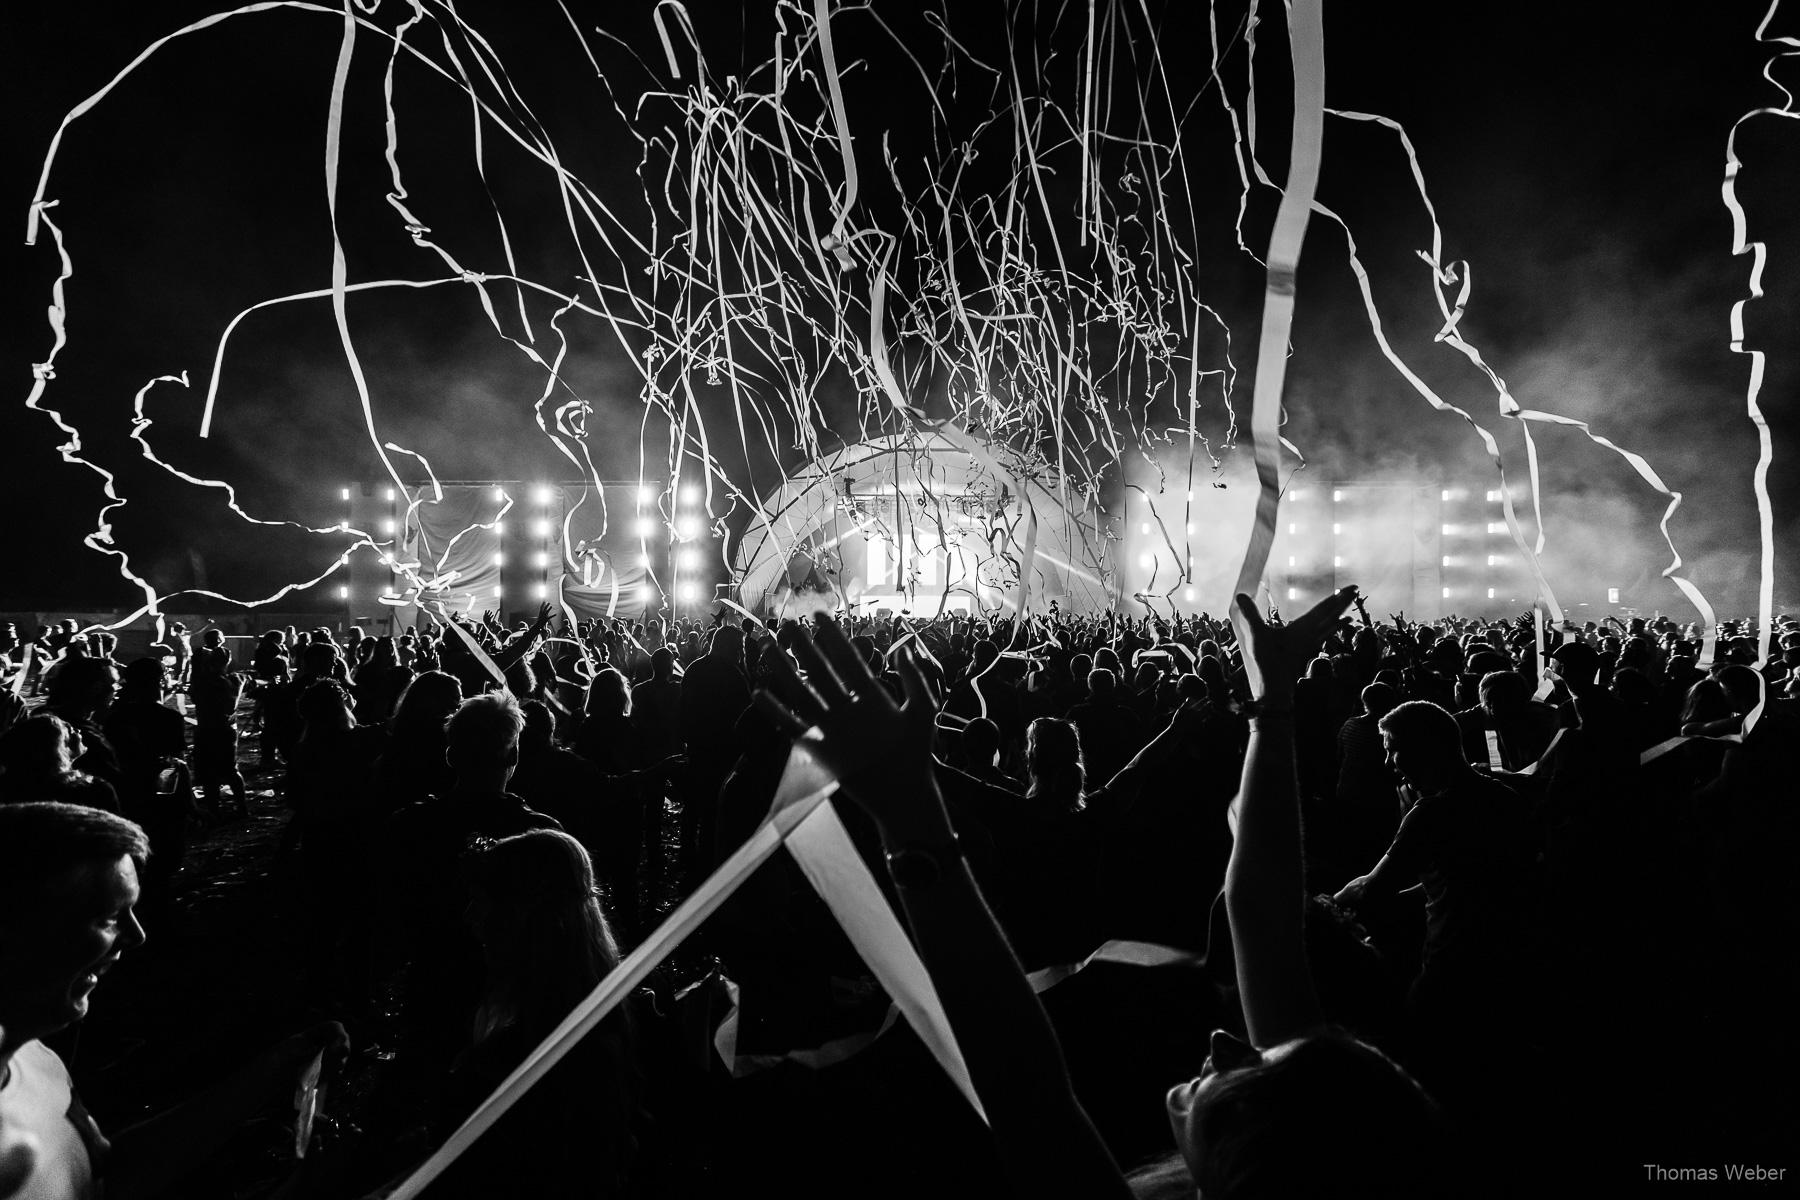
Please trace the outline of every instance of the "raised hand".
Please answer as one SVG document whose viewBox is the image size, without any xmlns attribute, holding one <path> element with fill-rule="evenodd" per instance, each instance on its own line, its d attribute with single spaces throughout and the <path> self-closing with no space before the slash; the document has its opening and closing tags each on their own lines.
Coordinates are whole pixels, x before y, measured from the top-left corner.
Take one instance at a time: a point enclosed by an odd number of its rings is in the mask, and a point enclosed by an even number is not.
<svg viewBox="0 0 1800 1200">
<path fill-rule="evenodd" d="M 1253 599 L 1240 593 L 1236 598 L 1232 615 L 1238 642 L 1244 649 L 1243 662 L 1254 699 L 1291 696 L 1297 676 L 1356 594 L 1355 586 L 1346 586 L 1318 603 L 1302 615 L 1282 625 L 1267 624 L 1256 611 Z"/>
<path fill-rule="evenodd" d="M 873 675 L 832 618 L 820 615 L 815 640 L 798 639 L 793 649 L 807 675 L 803 680 L 783 653 L 769 656 L 769 672 L 773 691 L 759 691 L 755 698 L 758 708 L 788 734 L 806 737 L 809 748 L 879 823 L 903 807 L 917 804 L 920 788 L 931 779 L 931 750 L 938 705 L 909 645 L 896 656 L 906 698 L 899 705 Z"/>
</svg>

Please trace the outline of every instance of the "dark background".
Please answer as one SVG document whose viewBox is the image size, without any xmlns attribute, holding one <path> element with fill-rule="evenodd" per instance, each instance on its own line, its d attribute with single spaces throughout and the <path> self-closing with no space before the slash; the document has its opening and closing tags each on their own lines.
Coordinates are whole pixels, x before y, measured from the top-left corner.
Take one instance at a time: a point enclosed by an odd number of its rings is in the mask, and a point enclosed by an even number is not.
<svg viewBox="0 0 1800 1200">
<path fill-rule="evenodd" d="M 1751 258 L 1730 255 L 1731 221 L 1719 195 L 1727 130 L 1743 111 L 1783 100 L 1759 73 L 1770 52 L 1752 39 L 1762 3 L 1705 5 L 1333 4 L 1326 12 L 1327 104 L 1395 117 L 1415 141 L 1451 258 L 1473 263 L 1475 288 L 1462 328 L 1525 405 L 1582 418 L 1649 461 L 1686 500 L 1672 528 L 1693 577 L 1725 617 L 1753 610 L 1758 556 L 1751 473 L 1757 447 L 1743 404 L 1750 359 L 1729 352 L 1728 311 L 1746 292 Z M 180 483 L 142 459 L 129 438 L 133 395 L 154 376 L 188 371 L 192 386 L 157 385 L 146 401 L 157 453 L 194 474 L 232 481 L 249 512 L 321 526 L 339 517 L 338 488 L 380 476 L 326 302 L 253 315 L 233 338 L 211 441 L 195 436 L 215 345 L 226 321 L 259 299 L 329 284 L 330 246 L 323 187 L 325 113 L 342 23 L 330 15 L 289 10 L 244 16 L 172 44 L 66 133 L 49 192 L 75 264 L 67 296 L 69 339 L 44 402 L 67 413 L 129 503 L 110 514 L 117 546 L 160 591 L 196 586 L 255 596 L 325 569 L 347 539 L 242 524 L 213 492 Z M 57 263 L 48 237 L 22 245 L 28 206 L 57 121 L 156 38 L 217 7 L 171 2 L 113 7 L 10 6 L 0 28 L 16 55 L 6 105 L 4 376 L 11 399 L 0 408 L 5 508 L 15 537 L 0 583 L 0 609 L 134 607 L 142 600 L 108 558 L 81 547 L 105 499 L 98 475 L 59 461 L 57 428 L 23 403 L 52 339 L 43 315 Z M 423 450 L 443 478 L 571 477 L 531 418 L 541 376 L 494 334 L 467 287 L 350 300 L 350 314 L 385 438 Z M 1287 396 L 1290 436 L 1322 478 L 1494 482 L 1478 442 L 1460 419 L 1430 412 L 1376 351 L 1336 226 L 1315 218 L 1306 244 Z M 612 111 L 660 80 L 661 52 L 646 4 L 571 3 L 576 21 L 617 32 L 654 70 L 600 45 L 613 95 L 599 85 L 555 4 L 471 4 L 462 15 L 491 38 L 573 169 L 630 220 L 646 213 L 636 145 Z M 1328 118 L 1320 199 L 1351 223 L 1394 346 L 1446 399 L 1468 408 L 1502 439 L 1511 478 L 1524 479 L 1518 428 L 1499 419 L 1488 382 L 1433 336 L 1441 323 L 1419 258 L 1431 232 L 1394 135 L 1378 126 Z M 1622 585 L 1628 603 L 1690 616 L 1676 589 L 1656 578 L 1669 559 L 1655 527 L 1665 502 L 1617 459 L 1572 431 L 1542 431 L 1548 570 L 1566 604 Z M 1762 116 L 1739 134 L 1751 236 L 1769 242 L 1764 298 L 1748 308 L 1749 343 L 1770 353 L 1763 405 L 1775 432 L 1776 548 L 1795 544 L 1795 315 L 1800 286 L 1800 123 Z M 405 72 L 405 176 L 416 212 L 473 267 L 496 269 L 492 216 L 470 164 L 467 106 Z M 363 38 L 350 82 L 340 208 L 352 279 L 442 275 L 384 203 L 379 41 Z M 606 478 L 665 477 L 656 423 L 644 429 L 638 377 L 615 339 L 593 322 L 572 339 L 569 376 L 596 407 L 590 446 Z M 868 58 L 845 82 L 869 208 L 884 201 L 875 148 L 885 132 L 904 144 L 917 122 L 888 96 L 887 72 L 909 70 L 855 12 L 833 22 L 842 54 Z M 515 152 L 490 140 L 487 185 L 509 213 L 523 273 L 575 287 L 554 193 Z M 1233 331 L 1246 415 L 1262 274 L 1222 228 L 1204 274 Z M 717 76 L 766 57 L 767 10 L 691 3 L 696 30 Z M 1279 6 L 1266 7 L 1258 36 L 1263 161 L 1279 181 L 1285 160 L 1286 39 Z M 1184 140 L 1197 184 L 1236 197 L 1230 134 L 1214 102 Z M 1205 75 L 1204 6 L 1155 6 L 1166 69 Z M 978 6 L 953 6 L 951 26 L 980 55 L 999 50 L 998 26 Z M 907 45 L 940 46 L 914 5 L 877 3 Z M 1265 238 L 1275 194 L 1255 187 L 1245 232 L 1252 248 Z M 770 486 L 769 464 L 723 455 L 752 493 Z M 1800 573 L 1778 557 L 1777 603 L 1800 601 Z M 1083 8 L 1042 4 L 1033 18 L 1057 30 Z M 1227 60 L 1228 95 L 1242 105 L 1243 49 Z M 1241 23 L 1242 3 L 1217 8 L 1221 37 Z M 736 437 L 725 418 L 708 422 L 714 437 Z M 1770 32 L 1800 35 L 1790 12 Z"/>
</svg>

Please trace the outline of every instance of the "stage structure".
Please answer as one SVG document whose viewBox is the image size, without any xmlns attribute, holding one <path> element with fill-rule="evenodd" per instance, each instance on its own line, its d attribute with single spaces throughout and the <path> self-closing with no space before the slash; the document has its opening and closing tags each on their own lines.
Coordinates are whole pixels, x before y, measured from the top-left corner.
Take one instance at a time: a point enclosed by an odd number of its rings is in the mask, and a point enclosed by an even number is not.
<svg viewBox="0 0 1800 1200">
<path fill-rule="evenodd" d="M 1258 601 L 1286 612 L 1303 610 L 1341 586 L 1353 583 L 1363 589 L 1372 615 L 1404 613 L 1412 620 L 1432 620 L 1449 614 L 1494 616 L 1531 602 L 1532 591 L 1504 522 L 1499 492 L 1415 481 L 1335 481 L 1312 478 L 1290 484 Z M 1255 492 L 1249 487 L 1198 488 L 1183 505 L 1179 497 L 1168 496 L 1151 505 L 1146 494 L 1133 488 L 1126 499 L 1123 573 L 1135 611 L 1225 611 Z"/>
<path fill-rule="evenodd" d="M 615 481 L 534 482 L 485 480 L 444 482 L 436 494 L 429 483 L 411 483 L 403 489 L 366 484 L 341 490 L 347 520 L 382 539 L 381 551 L 361 551 L 352 558 L 348 581 L 337 590 L 353 622 L 410 624 L 421 618 L 421 607 L 478 615 L 491 608 L 510 620 L 533 615 L 544 601 L 573 612 L 581 620 L 605 615 L 635 620 L 670 607 L 677 614 L 699 613 L 711 595 L 719 570 L 719 552 L 697 494 L 672 497 L 662 484 Z M 413 588 L 405 567 L 424 584 Z"/>
<path fill-rule="evenodd" d="M 900 611 L 928 617 L 950 611 L 1011 612 L 1019 602 L 1022 570 L 1028 611 L 1103 611 L 1114 600 L 1105 517 L 1094 509 L 1071 513 L 1056 482 L 1018 473 L 1005 450 L 978 457 L 933 433 L 908 433 L 858 442 L 798 469 L 767 497 L 735 549 L 732 572 L 741 605 L 763 615 L 797 615 L 819 610 Z"/>
</svg>

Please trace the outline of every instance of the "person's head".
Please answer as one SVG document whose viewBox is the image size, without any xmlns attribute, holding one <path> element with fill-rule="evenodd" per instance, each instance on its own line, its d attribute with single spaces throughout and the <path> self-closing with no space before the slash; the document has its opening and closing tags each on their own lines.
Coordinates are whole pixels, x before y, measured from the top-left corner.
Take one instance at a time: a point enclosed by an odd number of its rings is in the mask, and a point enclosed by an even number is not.
<svg viewBox="0 0 1800 1200">
<path fill-rule="evenodd" d="M 1557 674 L 1565 680 L 1572 689 L 1579 691 L 1587 689 L 1595 684 L 1600 664 L 1599 653 L 1581 641 L 1570 639 L 1550 653 L 1549 658 L 1556 666 Z"/>
<path fill-rule="evenodd" d="M 665 645 L 657 648 L 651 655 L 651 663 L 654 676 L 659 680 L 668 680 L 674 678 L 677 662 L 677 657 L 674 651 Z"/>
<path fill-rule="evenodd" d="M 56 803 L 0 804 L 0 1018 L 8 1049 L 68 1026 L 86 1016 L 91 992 L 121 954 L 142 944 L 146 936 L 133 911 L 139 895 L 139 874 L 149 854 L 149 843 L 141 827 L 102 810 Z"/>
<path fill-rule="evenodd" d="M 1074 656 L 1070 661 L 1069 670 L 1072 680 L 1085 687 L 1089 675 L 1093 669 L 1093 658 L 1083 652 Z"/>
<path fill-rule="evenodd" d="M 585 713 L 589 716 L 629 717 L 632 707 L 631 687 L 625 676 L 615 668 L 607 667 L 596 672 L 589 688 L 585 703 Z"/>
<path fill-rule="evenodd" d="M 328 641 L 314 640 L 307 643 L 301 653 L 302 673 L 311 676 L 322 676 L 334 674 L 340 655 L 339 647 Z"/>
<path fill-rule="evenodd" d="M 1053 718 L 1036 718 L 1027 728 L 1025 762 L 1028 775 L 1027 797 L 1036 800 L 1042 800 L 1058 808 L 1079 809 L 1085 789 L 1085 766 L 1075 726 L 1069 721 Z"/>
<path fill-rule="evenodd" d="M 391 728 L 396 735 L 408 735 L 429 729 L 440 732 L 451 715 L 462 702 L 461 682 L 454 676 L 441 671 L 425 671 L 413 678 L 401 693 L 391 720 Z"/>
<path fill-rule="evenodd" d="M 988 718 L 977 718 L 964 727 L 960 734 L 965 763 L 990 768 L 995 765 L 999 749 L 1000 736 L 997 724 Z"/>
<path fill-rule="evenodd" d="M 1097 667 L 1087 677 L 1088 690 L 1091 698 L 1098 703 L 1106 703 L 1115 699 L 1117 682 L 1114 672 L 1109 668 Z"/>
<path fill-rule="evenodd" d="M 709 652 L 730 662 L 741 663 L 743 658 L 743 646 L 744 636 L 741 628 L 731 625 L 721 625 L 713 633 L 709 646 Z"/>
<path fill-rule="evenodd" d="M 81 752 L 80 736 L 66 721 L 54 715 L 42 714 L 18 722 L 0 738 L 0 774 L 16 780 L 23 779 L 41 780 L 63 778 L 71 774 L 73 761 Z"/>
<path fill-rule="evenodd" d="M 110 704 L 116 692 L 119 679 L 117 668 L 107 660 L 89 657 L 65 658 L 51 682 L 47 699 L 50 707 L 80 719 L 90 717 Z"/>
<path fill-rule="evenodd" d="M 1329 1028 L 1259 1051 L 1221 1031 L 1214 1033 L 1207 1068 L 1200 1077 L 1169 1092 L 1166 1103 L 1178 1146 L 1198 1193 L 1210 1200 L 1364 1194 L 1397 1197 L 1427 1196 L 1445 1185 L 1437 1170 L 1443 1135 L 1435 1105 L 1419 1085 L 1386 1055 L 1337 1028 Z"/>
<path fill-rule="evenodd" d="M 222 630 L 215 628 L 205 630 L 201 636 L 202 646 L 209 650 L 217 650 L 223 648 L 224 636 Z"/>
<path fill-rule="evenodd" d="M 1095 651 L 1093 661 L 1095 669 L 1100 669 L 1110 671 L 1116 680 L 1122 669 L 1117 652 L 1111 646 L 1103 646 Z"/>
<path fill-rule="evenodd" d="M 554 743 L 556 732 L 556 719 L 554 713 L 547 704 L 538 700 L 527 700 L 520 705 L 524 720 L 520 744 L 539 750 L 547 749 Z"/>
<path fill-rule="evenodd" d="M 1393 710 L 1401 701 L 1401 693 L 1391 685 L 1383 682 L 1373 682 L 1363 688 L 1360 694 L 1360 701 L 1365 715 L 1378 720 Z"/>
<path fill-rule="evenodd" d="M 1469 769 L 1462 759 L 1460 731 L 1453 716 L 1442 707 L 1429 701 L 1411 701 L 1396 706 L 1378 723 L 1388 764 L 1416 789 L 1427 794 L 1440 790 Z"/>
<path fill-rule="evenodd" d="M 133 703 L 144 702 L 159 703 L 164 696 L 167 680 L 167 669 L 161 658 L 142 658 L 134 661 L 127 665 L 121 673 L 121 682 L 118 697 L 122 701 Z"/>
<path fill-rule="evenodd" d="M 1309 661 L 1305 674 L 1305 679 L 1317 681 L 1331 681 L 1334 677 L 1334 669 L 1332 661 L 1328 656 L 1320 655 Z"/>
<path fill-rule="evenodd" d="M 523 1027 L 534 1037 L 548 1031 L 618 963 L 618 949 L 603 912 L 590 856 L 577 840 L 559 831 L 539 830 L 480 844 L 465 860 L 464 871 L 469 887 L 468 924 L 483 953 L 488 978 L 476 1021 L 477 1042 L 511 1026 Z"/>
<path fill-rule="evenodd" d="M 1532 690 L 1529 681 L 1521 674 L 1510 670 L 1491 672 L 1483 676 L 1478 686 L 1479 705 L 1487 715 L 1494 718 L 1508 718 L 1522 711 L 1530 700 Z"/>
<path fill-rule="evenodd" d="M 356 723 L 354 713 L 355 701 L 348 689 L 335 679 L 321 678 L 308 685 L 298 698 L 297 709 L 304 726 L 304 736 L 315 737 L 323 733 L 353 729 Z"/>
<path fill-rule="evenodd" d="M 507 692 L 491 692 L 463 701 L 446 726 L 446 759 L 461 781 L 504 785 L 517 763 L 519 739 L 524 725 L 524 717 L 516 700 Z"/>
<path fill-rule="evenodd" d="M 1717 677 L 1731 710 L 1738 714 L 1748 713 L 1762 696 L 1761 678 L 1753 667 L 1735 663 L 1724 666 L 1717 671 Z"/>
</svg>

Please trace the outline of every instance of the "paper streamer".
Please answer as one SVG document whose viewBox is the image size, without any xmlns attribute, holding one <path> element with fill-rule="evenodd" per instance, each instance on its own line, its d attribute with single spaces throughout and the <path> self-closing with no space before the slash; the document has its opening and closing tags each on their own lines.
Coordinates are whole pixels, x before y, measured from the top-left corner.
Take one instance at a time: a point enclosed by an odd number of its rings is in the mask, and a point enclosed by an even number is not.
<svg viewBox="0 0 1800 1200">
<path fill-rule="evenodd" d="M 1280 502 L 1280 445 L 1281 403 L 1295 302 L 1295 277 L 1318 182 L 1324 119 L 1324 48 L 1320 0 L 1293 0 L 1287 11 L 1294 80 L 1294 107 L 1289 169 L 1271 236 L 1267 258 L 1267 277 L 1252 405 L 1252 437 L 1259 487 L 1255 522 L 1233 592 L 1254 597 L 1262 579 L 1275 532 Z M 1248 655 L 1244 663 L 1253 694 L 1261 694 L 1260 670 Z M 1240 621 L 1235 604 L 1231 609 L 1234 625 Z"/>
<path fill-rule="evenodd" d="M 981 1110 L 944 1011 L 915 952 L 827 802 L 839 786 L 807 746 L 812 733 L 794 745 L 778 787 L 770 817 L 595 988 L 445 1142 L 391 1194 L 390 1200 L 409 1200 L 422 1192 L 629 995 L 783 843 L 789 841 L 798 862 L 836 914 L 861 955 L 979 1114 Z M 820 811 L 831 815 L 812 822 Z M 803 825 L 807 831 L 792 842 Z"/>
<path fill-rule="evenodd" d="M 876 1029 L 849 1035 L 814 1048 L 798 1049 L 775 1055 L 739 1055 L 736 1050 L 739 1021 L 739 990 L 737 984 L 727 979 L 724 984 L 733 1007 L 715 1032 L 714 1047 L 731 1075 L 737 1079 L 788 1061 L 817 1070 L 846 1061 L 885 1035 L 898 1021 L 901 1011 L 891 1003 Z M 1154 943 L 1111 939 L 1081 961 L 1056 965 L 1029 973 L 1026 979 L 1034 992 L 1040 995 L 1096 963 L 1151 967 L 1200 963 L 1202 958 L 1189 952 Z"/>
</svg>

